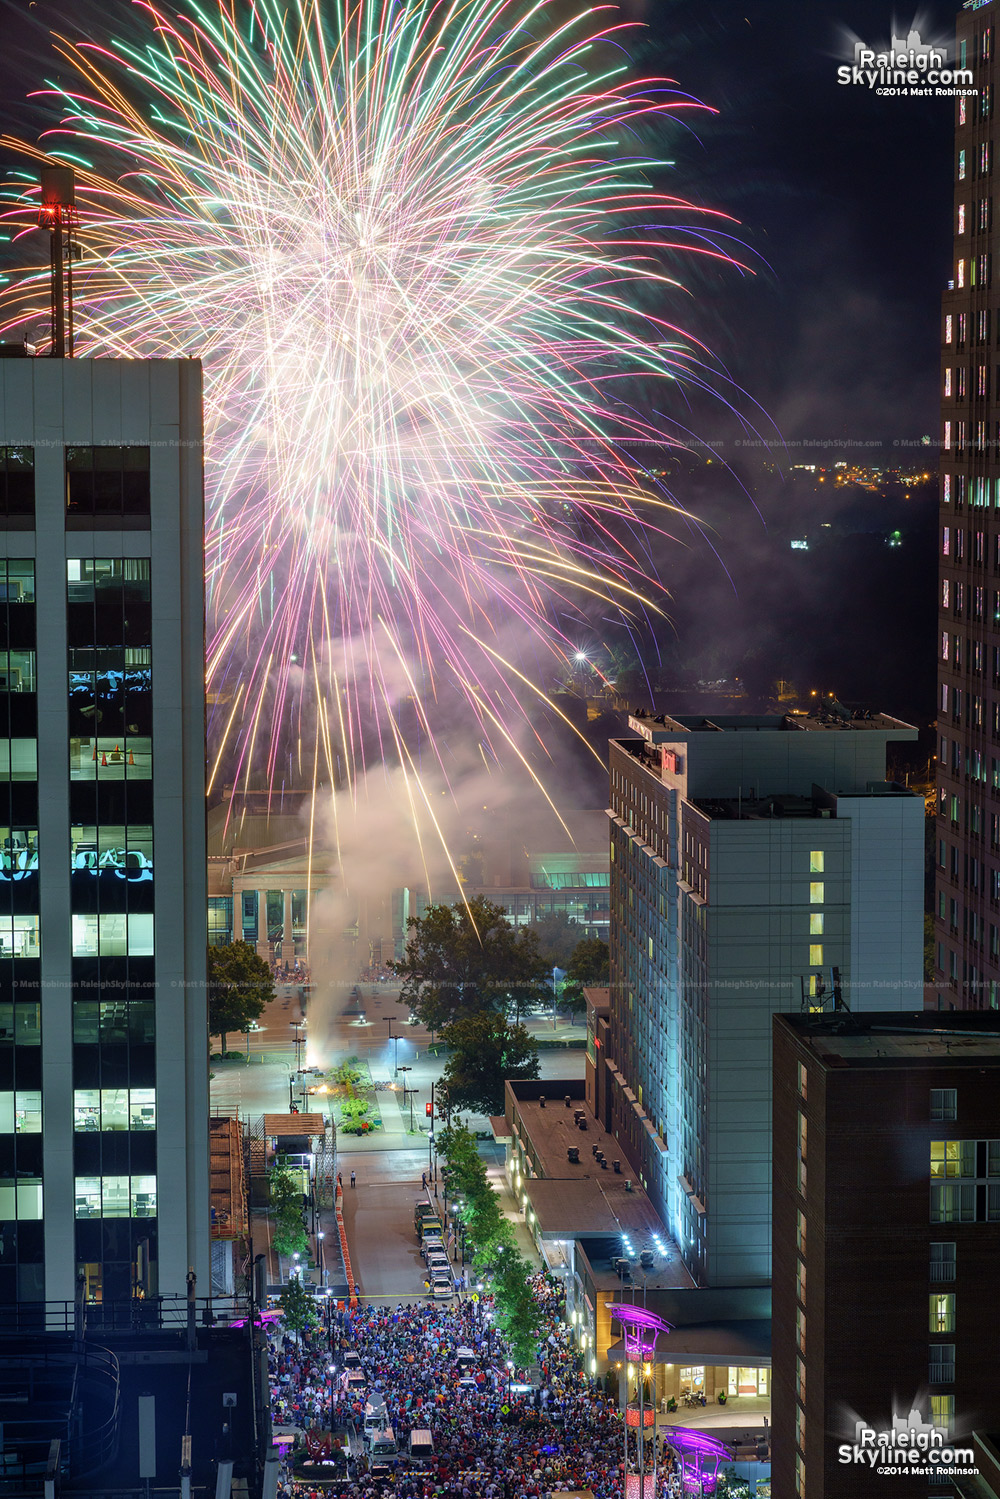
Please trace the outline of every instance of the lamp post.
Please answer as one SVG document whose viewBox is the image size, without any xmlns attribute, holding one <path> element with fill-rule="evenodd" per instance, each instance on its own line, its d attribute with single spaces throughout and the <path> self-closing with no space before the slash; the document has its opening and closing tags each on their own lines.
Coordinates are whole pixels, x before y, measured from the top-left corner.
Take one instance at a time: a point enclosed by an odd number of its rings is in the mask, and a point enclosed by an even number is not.
<svg viewBox="0 0 1000 1499">
<path fill-rule="evenodd" d="M 315 1235 L 317 1243 L 317 1253 L 318 1267 L 320 1271 L 321 1280 L 320 1282 L 321 1286 L 325 1286 L 326 1282 L 326 1274 L 324 1262 L 323 1247 L 323 1242 L 325 1235 L 324 1230 L 318 1230 Z"/>
<path fill-rule="evenodd" d="M 403 1107 L 405 1111 L 407 1096 L 409 1094 L 410 1122 L 410 1132 L 414 1132 L 413 1101 L 413 1097 L 417 1090 L 413 1088 L 408 1087 L 404 1077 L 403 1094 Z M 398 1068 L 397 1072 L 406 1074 L 411 1071 L 412 1067 L 405 1065 Z"/>
<path fill-rule="evenodd" d="M 624 1348 L 627 1361 L 635 1359 L 638 1388 L 637 1458 L 641 1499 L 645 1499 L 645 1430 L 644 1369 L 655 1369 L 657 1339 L 661 1332 L 670 1333 L 671 1325 L 654 1313 L 636 1304 L 606 1303 L 613 1320 L 617 1319 L 622 1324 Z M 624 1447 L 623 1488 L 627 1489 L 628 1463 L 628 1384 L 632 1371 L 631 1362 L 626 1362 L 625 1396 L 622 1403 L 624 1435 Z M 653 1493 L 655 1497 L 657 1481 L 657 1462 L 654 1413 L 653 1424 Z"/>
<path fill-rule="evenodd" d="M 507 1397 L 509 1406 L 511 1399 L 511 1384 L 514 1365 L 512 1360 L 508 1359 L 506 1362 L 507 1376 Z"/>
</svg>

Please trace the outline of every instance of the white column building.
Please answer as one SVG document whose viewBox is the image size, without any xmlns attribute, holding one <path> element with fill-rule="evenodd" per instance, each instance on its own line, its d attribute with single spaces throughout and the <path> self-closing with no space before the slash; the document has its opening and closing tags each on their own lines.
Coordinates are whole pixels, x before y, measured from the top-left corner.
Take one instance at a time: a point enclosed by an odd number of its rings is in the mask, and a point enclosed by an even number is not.
<svg viewBox="0 0 1000 1499">
<path fill-rule="evenodd" d="M 203 506 L 201 368 L 197 361 L 72 360 L 0 358 L 0 627 L 7 635 L 0 648 L 0 789 L 0 1168 L 0 1303 L 71 1300 L 80 1277 L 91 1302 L 184 1292 L 189 1266 L 207 1292 L 209 1255 L 208 1108 L 205 972 L 206 933 Z"/>
</svg>

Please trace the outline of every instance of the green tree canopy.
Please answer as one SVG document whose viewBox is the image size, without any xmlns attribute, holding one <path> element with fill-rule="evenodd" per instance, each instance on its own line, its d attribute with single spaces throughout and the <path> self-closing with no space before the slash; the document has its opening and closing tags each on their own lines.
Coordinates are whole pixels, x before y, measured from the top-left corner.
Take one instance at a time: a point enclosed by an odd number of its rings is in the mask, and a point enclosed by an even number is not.
<svg viewBox="0 0 1000 1499">
<path fill-rule="evenodd" d="M 300 1278 L 296 1276 L 284 1285 L 279 1299 L 285 1328 L 297 1335 L 319 1325 L 319 1317 L 316 1310 L 314 1297 L 306 1291 Z"/>
<path fill-rule="evenodd" d="M 283 1158 L 277 1161 L 268 1174 L 269 1200 L 272 1224 L 272 1242 L 274 1250 L 280 1255 L 288 1257 L 296 1253 L 305 1254 L 309 1251 L 309 1241 L 302 1221 L 303 1199 L 301 1172 L 296 1174 Z"/>
<path fill-rule="evenodd" d="M 566 969 L 566 977 L 562 991 L 562 1001 L 567 1008 L 578 1011 L 583 1009 L 585 1002 L 583 992 L 584 987 L 606 987 L 610 981 L 610 953 L 608 944 L 599 938 L 584 938 L 576 944 Z"/>
<path fill-rule="evenodd" d="M 244 940 L 208 949 L 208 991 L 209 1035 L 219 1035 L 225 1052 L 227 1032 L 246 1031 L 253 1021 L 257 1021 L 267 1005 L 274 997 L 273 981 L 267 962 L 257 954 L 253 946 Z"/>
<path fill-rule="evenodd" d="M 391 965 L 401 980 L 401 999 L 430 1030 L 439 1031 L 461 1016 L 489 1013 L 504 1016 L 514 1010 L 519 1013 L 544 997 L 547 970 L 538 950 L 537 936 L 529 928 L 513 929 L 502 907 L 478 895 L 466 902 L 429 907 L 422 917 L 409 919 L 410 933 L 402 961 Z"/>
<path fill-rule="evenodd" d="M 442 1039 L 453 1049 L 442 1074 L 451 1108 L 465 1109 L 484 1114 L 501 1114 L 504 1107 L 504 1079 L 521 1080 L 537 1078 L 539 1073 L 538 1046 L 535 1040 L 523 1025 L 510 1023 L 501 1013 L 482 1012 L 455 1019 L 441 1031 Z"/>
<path fill-rule="evenodd" d="M 537 935 L 540 954 L 547 967 L 550 978 L 552 967 L 566 968 L 582 934 L 579 924 L 563 910 L 549 913 L 534 922 L 532 929 Z"/>
<path fill-rule="evenodd" d="M 498 1195 L 489 1184 L 484 1163 L 471 1133 L 461 1125 L 445 1129 L 440 1138 L 439 1149 L 447 1163 L 451 1189 L 463 1198 L 459 1214 L 468 1227 L 475 1250 L 474 1265 L 477 1273 L 489 1281 L 494 1298 L 496 1324 L 518 1366 L 525 1367 L 537 1358 L 541 1318 L 539 1308 L 529 1282 L 531 1267 L 518 1251 L 513 1227 L 503 1213 Z"/>
</svg>

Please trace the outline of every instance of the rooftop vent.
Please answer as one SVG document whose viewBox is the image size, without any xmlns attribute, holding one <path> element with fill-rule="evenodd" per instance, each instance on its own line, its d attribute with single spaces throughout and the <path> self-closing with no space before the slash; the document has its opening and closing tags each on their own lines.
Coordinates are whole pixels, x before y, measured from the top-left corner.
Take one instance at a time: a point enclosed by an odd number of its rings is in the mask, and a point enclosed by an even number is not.
<svg viewBox="0 0 1000 1499">
<path fill-rule="evenodd" d="M 539 1100 L 539 1104 L 542 1109 L 544 1109 L 546 1105 L 546 1095 L 540 1095 Z"/>
<path fill-rule="evenodd" d="M 620 1160 L 616 1159 L 612 1163 L 613 1170 L 615 1174 L 621 1174 L 621 1164 Z"/>
<path fill-rule="evenodd" d="M 654 1261 L 654 1252 L 648 1249 L 645 1249 L 640 1252 L 640 1263 L 642 1267 L 647 1269 L 652 1268 Z"/>
<path fill-rule="evenodd" d="M 579 1147 L 567 1147 L 567 1153 L 568 1161 L 573 1164 L 579 1164 Z"/>
<path fill-rule="evenodd" d="M 624 1183 L 624 1187 L 626 1192 L 630 1193 L 634 1191 L 633 1184 L 631 1179 L 626 1179 Z"/>
<path fill-rule="evenodd" d="M 567 1095 L 564 1098 L 564 1104 L 567 1109 L 571 1108 L 572 1102 L 571 1096 Z"/>
<path fill-rule="evenodd" d="M 599 1159 L 601 1168 L 604 1170 L 608 1170 L 608 1162 L 606 1158 L 602 1155 Z"/>
<path fill-rule="evenodd" d="M 600 1148 L 598 1144 L 594 1143 L 591 1148 L 592 1150 L 592 1155 L 596 1158 L 599 1153 Z"/>
<path fill-rule="evenodd" d="M 588 1127 L 587 1121 L 586 1117 L 581 1117 L 576 1121 L 578 1128 L 585 1131 Z"/>
</svg>

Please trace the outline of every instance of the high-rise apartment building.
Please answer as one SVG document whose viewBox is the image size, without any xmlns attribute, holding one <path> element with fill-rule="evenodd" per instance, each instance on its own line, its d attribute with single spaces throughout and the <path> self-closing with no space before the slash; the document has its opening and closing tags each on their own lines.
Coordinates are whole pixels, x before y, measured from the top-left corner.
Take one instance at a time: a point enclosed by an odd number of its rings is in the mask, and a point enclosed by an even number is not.
<svg viewBox="0 0 1000 1499">
<path fill-rule="evenodd" d="M 772 1341 L 774 1437 L 773 1493 L 819 1499 L 876 1499 L 885 1494 L 940 1496 L 981 1492 L 967 1477 L 925 1472 L 938 1452 L 972 1448 L 974 1428 L 996 1432 L 1000 1409 L 994 1370 L 998 1327 L 996 1269 L 1000 1255 L 1000 1016 L 921 1012 L 781 1015 L 774 1019 L 774 1252 Z M 915 1448 L 919 1460 L 855 1461 L 852 1448 L 864 1445 L 857 1423 L 876 1433 L 898 1432 L 892 1447 Z M 906 1434 L 915 1430 L 924 1450 Z"/>
<path fill-rule="evenodd" d="M 611 742 L 611 1010 L 606 1042 L 605 1124 L 615 1132 L 700 1286 L 766 1286 L 771 1271 L 771 1017 L 774 1012 L 845 1003 L 856 1009 L 912 1007 L 922 1001 L 923 801 L 885 778 L 887 742 L 916 738 L 915 730 L 887 716 L 857 716 L 833 704 L 822 713 L 710 719 L 633 716 L 628 723 L 636 737 Z"/>
<path fill-rule="evenodd" d="M 942 445 L 939 546 L 938 828 L 936 838 L 936 972 L 939 1007 L 996 1008 L 1000 999 L 1000 502 L 1000 362 L 1000 262 L 994 267 L 995 222 L 1000 223 L 1000 208 L 994 188 L 1000 133 L 996 131 L 998 74 L 995 4 L 968 3 L 958 17 L 955 64 L 973 71 L 972 92 L 956 99 L 954 261 L 942 308 Z"/>
<path fill-rule="evenodd" d="M 0 1214 L 0 1304 L 72 1301 L 79 1290 L 93 1303 L 184 1292 L 189 1266 L 208 1290 L 209 1222 L 205 943 L 203 480 L 200 365 L 193 361 L 77 360 L 21 357 L 0 359 L 0 710 Z"/>
</svg>

